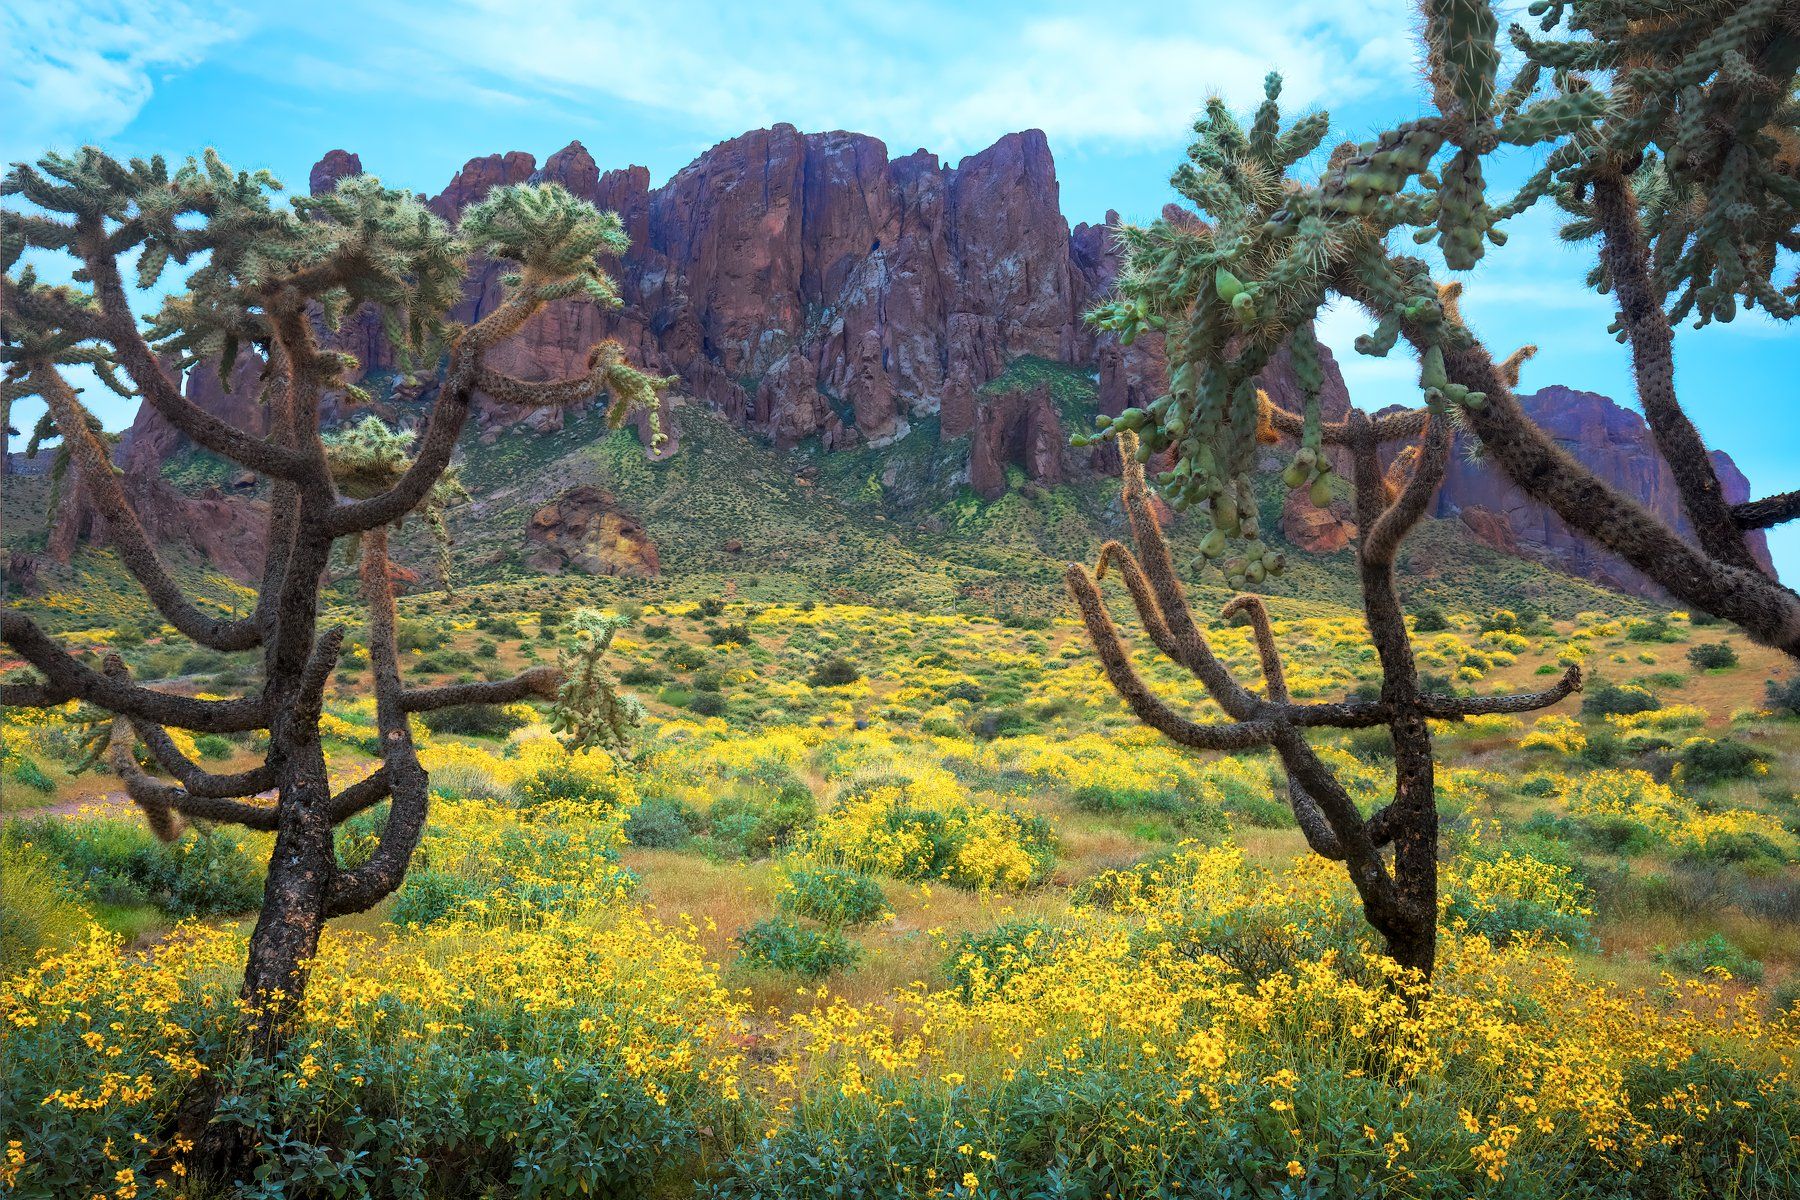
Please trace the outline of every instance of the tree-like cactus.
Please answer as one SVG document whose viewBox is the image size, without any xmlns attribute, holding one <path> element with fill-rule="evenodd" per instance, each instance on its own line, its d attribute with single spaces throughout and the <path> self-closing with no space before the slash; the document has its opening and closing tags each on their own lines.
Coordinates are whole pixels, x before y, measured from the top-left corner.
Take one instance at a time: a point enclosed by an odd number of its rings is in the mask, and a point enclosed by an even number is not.
<svg viewBox="0 0 1800 1200">
<path fill-rule="evenodd" d="M 1156 481 L 1176 507 L 1206 503 L 1215 529 L 1202 550 L 1233 565 L 1267 553 L 1241 521 L 1258 401 L 1250 378 L 1290 336 L 1303 389 L 1317 361 L 1305 331 L 1322 305 L 1339 296 L 1364 306 L 1378 323 L 1356 349 L 1380 357 L 1404 337 L 1419 355 L 1422 411 L 1469 425 L 1491 462 L 1575 529 L 1610 549 L 1687 604 L 1736 622 L 1755 638 L 1800 657 L 1800 597 L 1760 570 L 1744 535 L 1800 515 L 1800 492 L 1734 506 L 1726 501 L 1708 451 L 1675 396 L 1672 320 L 1729 321 L 1741 306 L 1793 318 L 1800 281 L 1777 279 L 1800 244 L 1800 106 L 1793 97 L 1800 58 L 1800 0 L 1535 0 L 1543 39 L 1513 27 L 1519 70 L 1502 82 L 1498 21 L 1488 0 L 1423 0 L 1423 36 L 1432 111 L 1361 144 L 1339 145 L 1314 179 L 1296 178 L 1295 167 L 1323 139 L 1327 119 L 1315 113 L 1282 130 L 1275 75 L 1248 134 L 1215 99 L 1195 127 L 1197 136 L 1172 181 L 1200 212 L 1119 231 L 1126 261 L 1117 296 L 1091 316 L 1127 341 L 1145 326 L 1169 331 L 1170 391 L 1147 406 L 1102 421 L 1101 434 L 1136 431 L 1143 456 L 1172 450 L 1173 466 Z M 1617 297 L 1616 334 L 1629 345 L 1640 400 L 1657 446 L 1672 468 L 1697 547 L 1574 461 L 1526 417 L 1512 394 L 1525 351 L 1496 364 L 1423 260 L 1394 253 L 1388 243 L 1398 232 L 1437 246 L 1451 270 L 1469 270 L 1505 238 L 1504 221 L 1548 199 L 1569 213 L 1565 238 L 1600 241 L 1592 285 Z M 1541 165 L 1512 196 L 1492 197 L 1483 163 L 1510 147 L 1538 148 Z M 1287 478 L 1297 485 L 1323 471 L 1310 395 Z M 1229 539 L 1249 536 L 1249 555 L 1229 557 Z M 1240 569 L 1226 572 L 1235 585 L 1255 581 Z"/>
<path fill-rule="evenodd" d="M 1134 432 L 1119 432 L 1125 474 L 1123 496 L 1136 553 L 1115 541 L 1104 544 L 1094 571 L 1070 563 L 1065 580 L 1110 682 L 1139 719 L 1179 744 L 1199 749 L 1239 751 L 1262 747 L 1274 749 L 1287 772 L 1290 807 L 1312 851 L 1345 864 L 1371 925 L 1385 938 L 1388 951 L 1398 963 L 1429 976 L 1436 958 L 1438 821 L 1430 721 L 1486 713 L 1520 713 L 1552 705 L 1580 688 L 1580 674 L 1574 667 L 1547 691 L 1489 698 L 1454 697 L 1422 691 L 1395 585 L 1393 566 L 1401 543 L 1424 513 L 1444 474 L 1451 438 L 1442 418 L 1411 412 L 1373 420 L 1353 409 L 1345 422 L 1317 426 L 1320 443 L 1347 451 L 1353 463 L 1357 517 L 1363 532 L 1357 558 L 1366 619 L 1384 673 L 1380 699 L 1308 704 L 1292 700 L 1267 612 L 1259 597 L 1241 594 L 1226 605 L 1221 617 L 1245 616 L 1252 625 L 1264 682 L 1261 695 L 1240 683 L 1214 654 L 1190 606 L 1150 500 Z M 1173 710 L 1140 676 L 1099 589 L 1103 578 L 1114 568 L 1122 576 L 1146 634 L 1161 653 L 1194 675 L 1230 720 L 1216 724 L 1198 723 Z M 1366 818 L 1332 770 L 1307 743 L 1308 729 L 1365 727 L 1387 725 L 1395 746 L 1396 781 L 1393 801 Z M 1390 474 L 1381 468 L 1383 446 L 1415 440 L 1417 452 Z M 1278 430 L 1293 437 L 1303 432 L 1304 418 L 1275 408 L 1267 413 Z"/>
<path fill-rule="evenodd" d="M 214 650 L 262 652 L 261 687 L 235 699 L 201 699 L 134 683 L 116 656 L 96 671 L 72 656 L 20 611 L 0 609 L 0 639 L 37 670 L 36 681 L 0 685 L 0 704 L 46 706 L 79 699 L 113 715 L 108 762 L 159 833 L 172 837 L 182 819 L 230 822 L 275 834 L 261 914 L 251 937 L 242 994 L 253 1016 L 249 1044 L 264 1054 L 280 1047 L 327 919 L 369 908 L 401 883 L 427 818 L 428 782 L 412 745 L 409 715 L 456 705 L 557 696 L 562 673 L 543 666 L 502 681 L 408 688 L 400 671 L 387 530 L 413 512 L 434 523 L 458 489 L 449 465 L 477 389 L 516 405 L 560 405 L 610 392 L 615 418 L 668 383 L 627 366 L 616 343 L 601 343 L 579 377 L 547 382 L 516 380 L 489 364 L 489 355 L 549 302 L 566 296 L 618 303 L 596 256 L 624 248 L 619 222 L 554 185 L 499 188 L 453 230 L 410 195 L 363 176 L 342 181 L 333 192 L 276 205 L 270 176 L 231 170 L 211 152 L 172 171 L 161 158 L 122 162 L 91 148 L 13 167 L 0 189 L 20 201 L 0 209 L 0 402 L 42 397 L 51 427 L 107 521 L 115 549 L 162 617 L 185 637 Z M 69 378 L 70 367 L 92 368 L 109 388 L 141 400 L 199 445 L 269 479 L 273 497 L 259 598 L 252 614 L 224 620 L 184 596 L 125 497 L 106 443 Z M 319 628 L 321 578 L 335 543 L 353 542 L 365 606 L 382 765 L 334 793 L 320 742 L 320 706 L 346 630 Z M 373 420 L 329 436 L 320 427 L 325 394 L 352 388 L 356 361 L 331 347 L 321 333 L 364 305 L 378 307 L 401 351 L 447 364 L 444 383 L 421 433 L 399 433 Z M 262 352 L 267 434 L 255 436 L 203 410 L 180 393 L 179 371 L 230 367 L 243 344 Z M 181 752 L 169 728 L 221 733 L 267 730 L 267 757 L 257 767 L 225 776 L 206 771 Z M 501 304 L 472 326 L 449 321 L 475 255 L 517 262 Z M 347 818 L 386 801 L 390 809 L 376 849 L 363 864 L 347 867 L 335 858 L 333 829 Z M 185 287 L 140 326 L 120 266 L 135 255 L 137 285 L 152 287 L 171 263 L 193 266 Z M 26 251 L 73 259 L 75 286 L 47 287 L 22 259 Z M 174 783 L 139 767 L 138 741 Z"/>
</svg>

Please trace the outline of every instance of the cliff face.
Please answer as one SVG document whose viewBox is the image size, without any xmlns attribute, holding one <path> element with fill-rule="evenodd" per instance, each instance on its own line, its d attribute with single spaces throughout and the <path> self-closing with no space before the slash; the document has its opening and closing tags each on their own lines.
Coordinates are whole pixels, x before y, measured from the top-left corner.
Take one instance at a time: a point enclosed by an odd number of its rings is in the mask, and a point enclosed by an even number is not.
<svg viewBox="0 0 1800 1200">
<path fill-rule="evenodd" d="M 803 134 L 785 123 L 721 142 L 655 189 L 643 166 L 603 171 L 579 141 L 538 162 L 521 150 L 471 159 L 429 206 L 450 221 L 498 185 L 548 179 L 621 216 L 632 247 L 613 268 L 626 304 L 611 313 L 577 302 L 554 303 L 499 353 L 499 367 L 527 379 L 548 379 L 578 373 L 594 340 L 616 337 L 636 364 L 681 378 L 679 389 L 780 446 L 817 436 L 828 449 L 887 445 L 935 413 L 944 439 L 967 438 L 969 483 L 984 497 L 1002 493 L 1009 463 L 1046 485 L 1116 460 L 1104 450 L 1074 455 L 1054 404 L 1031 391 L 991 395 L 980 390 L 1021 354 L 1085 365 L 1098 379 L 1098 407 L 1109 414 L 1155 398 L 1167 379 L 1160 337 L 1148 334 L 1128 349 L 1084 326 L 1081 315 L 1110 290 L 1119 264 L 1106 223 L 1070 227 L 1061 211 L 1053 158 L 1041 131 L 1014 133 L 951 167 L 924 150 L 894 159 L 877 139 L 846 132 Z M 1437 501 L 1436 515 L 1458 518 L 1488 544 L 1635 592 L 1649 590 L 1642 576 L 1577 540 L 1558 520 L 1459 452 Z M 1681 520 L 1672 482 L 1637 416 L 1599 396 L 1553 387 L 1525 400 L 1534 416 L 1591 468 L 1666 519 Z M 194 372 L 187 389 L 203 406 L 251 429 L 261 422 L 253 388 L 260 362 L 246 353 L 225 389 L 208 373 Z M 184 440 L 146 409 L 121 447 L 121 464 L 132 476 L 151 477 Z M 1322 552 L 1340 548 L 1354 530 L 1343 519 L 1290 496 L 1282 522 L 1293 542 Z M 370 372 L 391 372 L 395 359 L 373 314 L 364 314 L 335 337 Z M 483 398 L 476 429 L 487 438 L 521 419 L 540 431 L 562 427 L 562 412 L 521 413 Z M 502 266 L 478 268 L 458 318 L 477 319 L 500 302 Z M 333 149 L 310 172 L 315 191 L 362 170 L 358 155 Z M 1301 396 L 1283 355 L 1261 380 L 1276 402 L 1297 409 Z M 1334 362 L 1326 364 L 1327 417 L 1340 418 L 1350 400 Z M 65 550 L 92 519 L 71 504 L 52 547 Z M 1748 493 L 1742 474 L 1721 454 L 1721 472 L 1734 499 Z M 190 527 L 170 496 L 157 497 L 172 530 Z M 224 555 L 242 575 L 247 556 Z"/>
</svg>

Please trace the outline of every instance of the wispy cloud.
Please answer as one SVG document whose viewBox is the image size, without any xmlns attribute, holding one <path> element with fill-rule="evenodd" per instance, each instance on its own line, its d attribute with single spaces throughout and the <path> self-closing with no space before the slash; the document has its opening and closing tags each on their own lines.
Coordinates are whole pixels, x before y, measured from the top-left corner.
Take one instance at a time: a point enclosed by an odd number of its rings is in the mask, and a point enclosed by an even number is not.
<svg viewBox="0 0 1800 1200">
<path fill-rule="evenodd" d="M 786 120 L 806 128 L 848 127 L 883 136 L 897 146 L 927 145 L 949 153 L 968 152 L 1015 128 L 1042 127 L 1059 147 L 1095 143 L 1130 150 L 1177 140 L 1208 92 L 1221 92 L 1239 106 L 1254 102 L 1269 68 L 1280 65 L 1294 106 L 1361 97 L 1406 79 L 1412 71 L 1408 0 L 1349 6 L 1307 2 L 1235 11 L 1197 2 L 1165 6 L 1148 18 L 1096 14 L 1091 5 L 923 3 L 902 7 L 867 2 L 734 5 L 673 0 L 652 7 L 598 5 L 577 0 L 450 0 L 444 4 L 378 3 L 362 8 L 365 19 L 389 25 L 395 36 L 359 40 L 382 56 L 338 64 L 341 79 L 366 70 L 370 86 L 482 88 L 493 101 L 505 96 L 567 104 L 621 101 L 711 130 L 738 130 Z M 331 4 L 284 15 L 297 24 L 339 24 L 344 14 Z M 385 57 L 403 46 L 410 62 L 398 70 Z"/>
<path fill-rule="evenodd" d="M 112 136 L 129 124 L 151 96 L 160 74 L 194 66 L 217 45 L 243 35 L 253 23 L 245 16 L 211 0 L 123 0 L 75 5 L 65 0 L 15 0 L 0 8 L 0 60 L 7 64 L 0 76 L 0 107 L 8 116 L 0 130 L 0 153 L 6 160 Z"/>
</svg>

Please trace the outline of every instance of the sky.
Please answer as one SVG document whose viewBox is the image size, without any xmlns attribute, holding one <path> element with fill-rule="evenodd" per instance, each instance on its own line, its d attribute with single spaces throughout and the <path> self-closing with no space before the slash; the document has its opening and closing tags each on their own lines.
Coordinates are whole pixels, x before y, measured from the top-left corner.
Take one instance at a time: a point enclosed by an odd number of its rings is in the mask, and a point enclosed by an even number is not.
<svg viewBox="0 0 1800 1200">
<path fill-rule="evenodd" d="M 923 146 L 952 163 L 1016 129 L 1044 129 L 1057 161 L 1063 210 L 1071 221 L 1150 220 L 1175 196 L 1168 184 L 1200 106 L 1215 92 L 1243 111 L 1257 103 L 1267 71 L 1282 72 L 1287 111 L 1330 110 L 1335 136 L 1362 138 L 1422 110 L 1411 0 L 1270 0 L 1247 6 L 1180 0 L 1130 7 L 1056 1 L 958 0 L 620 4 L 581 0 L 323 0 L 225 3 L 214 0 L 7 0 L 0 20 L 0 163 L 93 142 L 115 153 L 184 156 L 213 145 L 235 167 L 265 167 L 303 191 L 311 164 L 332 147 L 358 152 L 366 170 L 393 184 L 435 194 L 470 157 L 521 149 L 543 158 L 579 138 L 603 168 L 643 163 L 658 184 L 711 144 L 783 120 L 806 130 L 848 129 L 881 137 L 896 156 Z M 1606 332 L 1611 305 L 1583 285 L 1592 249 L 1561 244 L 1551 212 L 1535 210 L 1513 223 L 1510 242 L 1466 277 L 1465 315 L 1500 356 L 1528 341 L 1541 347 L 1522 380 L 1524 391 L 1556 382 L 1632 403 L 1627 354 Z M 1800 424 L 1790 400 L 1799 331 L 1754 317 L 1677 336 L 1678 388 L 1709 444 L 1730 452 L 1758 495 L 1800 487 Z M 1358 404 L 1416 403 L 1416 367 L 1400 353 L 1379 361 L 1352 352 L 1361 314 L 1339 307 L 1321 323 Z M 1800 577 L 1800 527 L 1770 539 L 1784 578 Z M 1490 173 L 1502 183 L 1521 178 L 1535 164 L 1523 157 Z M 96 401 L 109 425 L 124 424 L 130 412 Z"/>
</svg>

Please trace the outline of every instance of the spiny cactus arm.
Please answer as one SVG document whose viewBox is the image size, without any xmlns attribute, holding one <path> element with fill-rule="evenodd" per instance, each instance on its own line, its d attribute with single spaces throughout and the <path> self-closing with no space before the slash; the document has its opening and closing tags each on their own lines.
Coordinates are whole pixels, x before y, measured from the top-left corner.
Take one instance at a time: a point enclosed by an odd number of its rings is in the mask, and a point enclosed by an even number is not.
<svg viewBox="0 0 1800 1200">
<path fill-rule="evenodd" d="M 110 248 L 96 218 L 79 237 L 80 257 L 92 283 L 103 322 L 102 335 L 145 400 L 174 427 L 201 446 L 252 471 L 287 480 L 301 477 L 308 467 L 304 457 L 292 449 L 255 436 L 207 412 L 184 396 L 140 331 L 118 268 L 115 250 Z"/>
<path fill-rule="evenodd" d="M 215 701 L 201 700 L 117 681 L 78 662 L 32 621 L 17 611 L 0 610 L 0 638 L 46 678 L 41 694 L 84 700 L 114 713 L 196 732 L 239 733 L 268 727 L 266 704 L 258 697 Z"/>
<path fill-rule="evenodd" d="M 391 791 L 387 769 L 383 766 L 361 779 L 345 787 L 332 798 L 331 820 L 335 824 L 340 823 L 361 812 L 389 798 Z"/>
<path fill-rule="evenodd" d="M 1297 730 L 1285 727 L 1278 730 L 1273 743 L 1297 791 L 1290 789 L 1290 799 L 1297 795 L 1304 801 L 1295 818 L 1310 804 L 1324 819 L 1332 838 L 1320 842 L 1334 851 L 1327 856 L 1344 862 L 1372 920 L 1393 918 L 1400 910 L 1400 898 L 1370 828 L 1339 779 L 1316 754 Z M 1308 821 L 1318 826 L 1309 813 Z"/>
<path fill-rule="evenodd" d="M 328 528 L 333 537 L 344 537 L 398 521 L 421 504 L 449 466 L 470 409 L 485 350 L 515 333 L 543 305 L 524 292 L 514 295 L 462 334 L 451 349 L 449 370 L 417 443 L 417 452 L 403 476 L 384 493 L 338 507 L 329 515 Z"/>
<path fill-rule="evenodd" d="M 1582 689 L 1582 674 L 1578 666 L 1570 666 L 1556 684 L 1550 688 L 1535 692 L 1477 697 L 1460 697 L 1429 693 L 1420 695 L 1420 707 L 1430 718 L 1454 720 L 1473 715 L 1517 714 L 1539 710 L 1553 705 Z"/>
<path fill-rule="evenodd" d="M 1229 620 L 1240 613 L 1244 614 L 1251 626 L 1265 685 L 1265 697 L 1272 703 L 1285 704 L 1291 701 L 1285 678 L 1285 670 L 1276 645 L 1266 605 L 1259 596 L 1244 594 L 1235 597 L 1224 605 L 1220 614 L 1222 619 Z"/>
<path fill-rule="evenodd" d="M 1713 560 L 1629 498 L 1602 481 L 1560 447 L 1527 417 L 1485 349 L 1478 343 L 1445 350 L 1446 373 L 1472 391 L 1486 391 L 1487 401 L 1480 408 L 1466 409 L 1468 424 L 1478 434 L 1488 455 L 1520 489 L 1558 514 L 1571 528 L 1611 550 L 1683 602 L 1736 623 L 1758 641 L 1800 658 L 1800 596 L 1757 570 L 1747 570 Z"/>
<path fill-rule="evenodd" d="M 1298 728 L 1336 728 L 1345 729 L 1368 728 L 1387 723 L 1392 718 L 1393 709 L 1383 701 L 1346 700 L 1333 702 L 1313 703 L 1290 702 L 1279 710 L 1280 719 Z"/>
<path fill-rule="evenodd" d="M 265 763 L 246 771 L 229 774 L 217 774 L 206 771 L 180 751 L 163 727 L 140 720 L 132 720 L 132 726 L 139 740 L 143 741 L 157 762 L 192 796 L 203 798 L 239 798 L 256 795 L 275 786 L 278 775 L 272 765 Z"/>
<path fill-rule="evenodd" d="M 391 801 L 387 821 L 370 858 L 361 866 L 335 874 L 327 887 L 326 912 L 333 916 L 365 910 L 399 886 L 423 833 L 429 802 L 428 777 L 417 757 L 406 712 L 402 703 L 404 691 L 399 672 L 394 598 L 386 528 L 383 524 L 363 534 L 359 571 L 362 595 L 368 614 L 368 645 L 375 690 L 377 724 L 386 788 Z"/>
<path fill-rule="evenodd" d="M 127 794 L 142 811 L 153 834 L 163 841 L 173 841 L 182 830 L 176 818 L 233 824 L 261 832 L 273 832 L 277 827 L 279 810 L 273 805 L 259 805 L 232 798 L 204 796 L 165 783 L 148 774 L 136 762 L 134 750 L 135 730 L 126 718 L 117 718 L 114 723 L 107 753 L 108 768 L 124 783 Z"/>
<path fill-rule="evenodd" d="M 1199 724 L 1179 715 L 1149 689 L 1130 663 L 1130 657 L 1105 606 L 1096 582 L 1080 564 L 1070 564 L 1065 574 L 1065 580 L 1109 681 L 1139 719 L 1179 744 L 1192 748 L 1215 750 L 1236 750 L 1268 745 L 1276 729 L 1275 723 L 1265 720 L 1243 721 L 1211 726 Z"/>
<path fill-rule="evenodd" d="M 1732 510 L 1732 516 L 1738 527 L 1747 531 L 1769 528 L 1795 519 L 1800 516 L 1800 489 L 1736 505 Z"/>
<path fill-rule="evenodd" d="M 57 687 L 44 682 L 0 683 L 0 707 L 23 707 L 41 708 L 56 707 L 76 698 L 73 691 Z"/>
<path fill-rule="evenodd" d="M 1392 566 L 1401 543 L 1423 516 L 1444 476 L 1451 442 L 1451 434 L 1446 420 L 1427 421 L 1424 440 L 1411 475 L 1394 501 L 1385 508 L 1365 535 L 1361 552 L 1363 559 Z M 1373 457 L 1377 449 L 1371 427 L 1367 454 Z M 1386 489 L 1384 485 L 1381 490 L 1385 499 Z"/>
<path fill-rule="evenodd" d="M 1119 573 L 1125 581 L 1140 619 L 1153 644 L 1171 660 L 1179 661 L 1179 648 L 1164 619 L 1152 588 L 1135 556 L 1117 540 L 1110 540 L 1101 546 L 1093 574 L 1096 581 L 1104 580 L 1109 570 L 1116 564 Z"/>
<path fill-rule="evenodd" d="M 1663 459 L 1669 464 L 1685 509 L 1703 550 L 1714 560 L 1747 570 L 1760 570 L 1733 515 L 1705 443 L 1680 404 L 1675 389 L 1672 330 L 1658 290 L 1649 279 L 1649 253 L 1640 219 L 1637 199 L 1629 181 L 1616 169 L 1595 174 L 1592 209 L 1600 230 L 1602 266 L 1609 274 L 1619 306 L 1620 322 L 1629 344 L 1637 392 L 1643 412 Z"/>
<path fill-rule="evenodd" d="M 512 703 L 532 697 L 553 698 L 562 679 L 561 670 L 551 666 L 538 666 L 502 680 L 456 684 L 405 690 L 399 699 L 403 710 L 410 713 L 469 705 Z"/>
<path fill-rule="evenodd" d="M 1377 441 L 1386 442 L 1416 438 L 1423 432 L 1430 414 L 1428 408 L 1401 410 L 1370 419 Z M 1268 411 L 1271 425 L 1279 433 L 1297 439 L 1303 435 L 1303 417 L 1273 404 Z M 1350 439 L 1349 427 L 1344 421 L 1320 425 L 1321 440 L 1327 445 L 1347 445 Z"/>
<path fill-rule="evenodd" d="M 1122 494 L 1137 551 L 1137 558 L 1168 628 L 1174 652 L 1169 656 L 1194 674 L 1228 715 L 1242 722 L 1259 703 L 1215 657 L 1191 610 L 1158 518 L 1150 506 L 1143 465 L 1136 461 L 1137 437 L 1129 430 L 1118 434 L 1124 474 Z"/>
<path fill-rule="evenodd" d="M 55 418 L 57 428 L 93 498 L 106 520 L 114 547 L 153 605 L 177 630 L 199 644 L 222 652 L 252 648 L 261 642 L 261 630 L 253 619 L 225 621 L 209 616 L 192 604 L 166 569 L 125 494 L 106 446 L 90 425 L 87 412 L 74 391 L 53 367 L 39 366 L 29 377 Z"/>
</svg>

